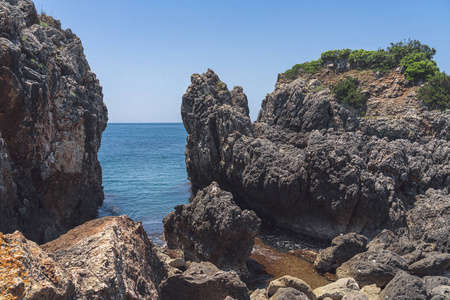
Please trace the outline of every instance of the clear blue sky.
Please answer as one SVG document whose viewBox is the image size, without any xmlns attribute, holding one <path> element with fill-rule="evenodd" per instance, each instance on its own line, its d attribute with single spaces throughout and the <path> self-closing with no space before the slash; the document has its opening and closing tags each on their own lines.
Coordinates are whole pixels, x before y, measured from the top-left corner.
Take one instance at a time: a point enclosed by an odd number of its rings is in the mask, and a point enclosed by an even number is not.
<svg viewBox="0 0 450 300">
<path fill-rule="evenodd" d="M 62 21 L 63 28 L 70 28 L 81 38 L 90 67 L 97 75 L 103 88 L 105 102 L 109 110 L 109 122 L 180 122 L 181 97 L 190 83 L 190 74 L 203 73 L 209 68 L 213 69 L 230 89 L 235 85 L 242 85 L 249 99 L 250 112 L 252 119 L 256 118 L 262 100 L 266 94 L 272 92 L 278 74 L 298 63 L 318 58 L 325 50 L 345 48 L 375 50 L 407 38 L 416 39 L 437 49 L 437 53 L 434 57 L 442 71 L 450 72 L 450 1 L 395 1 L 302 1 L 298 0 L 280 1 L 205 1 L 97 0 L 36 0 L 35 4 L 38 12 L 43 11 Z"/>
</svg>

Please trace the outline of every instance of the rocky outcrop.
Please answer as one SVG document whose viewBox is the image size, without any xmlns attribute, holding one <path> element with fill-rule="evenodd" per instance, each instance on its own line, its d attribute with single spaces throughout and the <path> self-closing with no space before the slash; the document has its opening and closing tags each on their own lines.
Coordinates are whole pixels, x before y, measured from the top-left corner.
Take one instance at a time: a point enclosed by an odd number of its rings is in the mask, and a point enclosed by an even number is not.
<svg viewBox="0 0 450 300">
<path fill-rule="evenodd" d="M 19 231 L 11 234 L 0 235 L 0 299 L 71 299 L 75 291 L 75 286 L 70 273 L 60 264 L 56 262 L 34 242 L 27 240 Z"/>
<path fill-rule="evenodd" d="M 247 287 L 240 279 L 236 272 L 232 271 L 221 271 L 216 266 L 208 262 L 194 263 L 182 274 L 177 274 L 170 276 L 161 283 L 161 300 L 196 299 L 210 300 L 223 299 L 229 299 L 226 297 L 231 297 L 231 299 L 237 299 L 241 300 L 250 299 L 249 293 Z"/>
<path fill-rule="evenodd" d="M 147 236 L 140 222 L 135 223 L 125 215 L 120 217 L 108 217 L 90 221 L 73 229 L 57 239 L 42 246 L 42 249 L 46 251 L 71 274 L 75 285 L 75 299 L 157 299 L 159 295 L 159 284 L 167 275 L 163 264 L 158 256 L 156 247 Z"/>
<path fill-rule="evenodd" d="M 234 203 L 232 194 L 221 189 L 217 183 L 214 182 L 205 189 L 198 191 L 197 195 L 189 204 L 176 206 L 174 211 L 164 218 L 164 238 L 169 248 L 183 250 L 185 259 L 198 262 L 203 261 L 210 261 L 222 270 L 234 270 L 244 275 L 248 273 L 246 265 L 247 260 L 253 248 L 255 238 L 259 231 L 260 220 L 253 211 L 242 210 Z"/>
<path fill-rule="evenodd" d="M 54 239 L 71 228 L 95 217 L 103 199 L 101 168 L 97 158 L 102 132 L 106 127 L 107 111 L 102 99 L 102 88 L 86 61 L 80 39 L 69 29 L 63 31 L 59 22 L 47 16 L 38 16 L 32 2 L 28 0 L 8 0 L 0 2 L 0 184 L 0 207 L 2 214 L 0 230 L 6 233 L 19 230 L 28 238 L 38 242 L 44 242 Z"/>
<path fill-rule="evenodd" d="M 354 233 L 350 233 L 346 235 L 341 235 L 333 239 L 331 246 L 319 252 L 317 257 L 314 262 L 314 265 L 316 269 L 322 272 L 328 272 L 333 271 L 343 263 L 352 258 L 353 256 L 366 250 L 367 238 L 364 236 Z"/>
<path fill-rule="evenodd" d="M 449 164 L 450 160 L 449 143 L 450 113 L 424 110 L 415 95 L 418 87 L 405 81 L 402 75 L 394 71 L 376 76 L 368 71 L 349 70 L 345 74 L 326 69 L 314 75 L 305 75 L 293 80 L 287 80 L 280 76 L 274 91 L 263 100 L 261 110 L 255 124 L 250 123 L 242 88 L 235 88 L 231 93 L 211 69 L 203 75 L 193 74 L 189 88 L 183 97 L 182 116 L 188 135 L 186 150 L 186 160 L 188 175 L 195 188 L 204 188 L 215 180 L 226 190 L 232 192 L 238 204 L 253 209 L 260 217 L 273 220 L 276 225 L 318 238 L 330 240 L 342 233 L 354 232 L 374 236 L 380 229 L 387 228 L 398 234 L 406 234 L 414 240 L 436 243 L 441 251 L 448 251 L 448 214 L 439 214 L 437 210 L 448 207 Z M 361 117 L 360 112 L 338 102 L 327 88 L 346 76 L 357 76 L 366 91 L 365 117 Z M 436 191 L 441 204 L 428 215 L 419 212 L 427 202 L 434 203 L 431 192 Z M 432 232 L 421 229 L 415 224 L 416 220 Z"/>
</svg>

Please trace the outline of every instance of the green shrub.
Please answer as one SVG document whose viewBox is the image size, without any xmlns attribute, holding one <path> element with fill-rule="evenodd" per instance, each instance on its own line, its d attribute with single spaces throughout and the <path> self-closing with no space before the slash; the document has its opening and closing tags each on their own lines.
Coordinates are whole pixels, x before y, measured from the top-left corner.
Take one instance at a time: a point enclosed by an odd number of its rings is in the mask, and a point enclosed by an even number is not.
<svg viewBox="0 0 450 300">
<path fill-rule="evenodd" d="M 41 26 L 46 27 L 49 25 L 41 20 L 40 23 Z"/>
<path fill-rule="evenodd" d="M 336 96 L 340 103 L 345 103 L 356 109 L 360 108 L 364 102 L 365 98 L 361 91 L 358 87 L 359 81 L 355 78 L 350 77 L 339 82 L 330 89 Z"/>
<path fill-rule="evenodd" d="M 391 55 L 394 59 L 397 64 L 406 56 L 415 52 L 420 53 L 424 53 L 427 59 L 430 61 L 436 52 L 435 48 L 431 48 L 427 45 L 421 44 L 421 42 L 417 40 L 408 40 L 408 42 L 405 41 L 396 43 L 391 43 L 387 50 Z"/>
<path fill-rule="evenodd" d="M 370 50 L 352 50 L 348 49 L 336 50 L 330 50 L 322 53 L 320 59 L 313 61 L 295 65 L 284 73 L 286 78 L 293 79 L 303 73 L 309 73 L 313 74 L 320 70 L 325 64 L 346 61 L 350 64 L 351 68 L 362 69 L 369 69 L 385 73 L 394 68 L 400 66 L 405 66 L 405 78 L 411 81 L 422 79 L 428 79 L 439 71 L 435 63 L 432 59 L 436 51 L 435 49 L 423 44 L 416 40 L 410 40 L 396 43 L 392 43 L 386 49 Z"/>
<path fill-rule="evenodd" d="M 405 67 L 404 77 L 408 80 L 413 81 L 421 79 L 425 80 L 429 80 L 434 74 L 439 73 L 439 69 L 437 66 L 435 61 L 428 59 L 427 54 L 423 52 L 412 52 L 403 57 L 400 62 L 400 65 Z"/>
<path fill-rule="evenodd" d="M 326 62 L 338 60 L 348 59 L 352 51 L 351 49 L 343 49 L 341 50 L 330 50 L 322 53 L 321 56 L 321 60 L 326 63 Z"/>
<path fill-rule="evenodd" d="M 284 73 L 286 78 L 291 79 L 292 79 L 296 78 L 299 74 L 306 73 L 313 74 L 320 70 L 322 67 L 322 62 L 319 58 L 319 60 L 314 60 L 310 62 L 306 62 L 301 64 L 297 64 L 295 65 Z"/>
<path fill-rule="evenodd" d="M 437 73 L 433 76 L 430 79 L 424 86 L 419 89 L 418 94 L 418 98 L 424 101 L 425 104 L 434 109 L 440 109 L 442 110 L 450 108 L 450 76 L 443 72 L 441 73 Z"/>
</svg>

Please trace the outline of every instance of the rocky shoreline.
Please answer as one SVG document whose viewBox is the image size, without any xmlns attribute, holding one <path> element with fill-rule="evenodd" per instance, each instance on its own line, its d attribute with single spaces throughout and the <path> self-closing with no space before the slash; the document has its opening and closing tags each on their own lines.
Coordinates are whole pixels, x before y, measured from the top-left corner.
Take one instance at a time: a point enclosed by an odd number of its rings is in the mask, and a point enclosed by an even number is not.
<svg viewBox="0 0 450 300">
<path fill-rule="evenodd" d="M 256 123 L 250 121 L 247 99 L 241 87 L 228 88 L 212 70 L 191 76 L 191 83 L 182 99 L 181 115 L 188 134 L 186 149 L 186 167 L 195 192 L 189 204 L 177 206 L 163 221 L 166 249 L 157 248 L 140 224 L 125 216 L 94 219 L 103 199 L 101 167 L 96 157 L 108 118 L 101 87 L 85 58 L 79 38 L 51 17 L 39 14 L 30 0 L 5 0 L 0 5 L 0 299 L 250 299 L 254 300 L 299 299 L 321 300 L 364 299 L 450 299 L 450 129 L 450 113 L 428 109 L 416 96 L 420 83 L 406 81 L 400 68 L 383 73 L 355 68 L 346 61 L 327 62 L 322 70 L 314 75 L 306 73 L 290 79 L 280 73 L 274 92 L 265 97 Z M 332 243 L 318 253 L 302 249 L 282 254 L 264 244 L 258 237 L 262 223 L 275 226 Z M 364 108 L 356 109 L 341 103 L 330 91 L 332 85 L 349 77 L 359 79 L 366 100 Z M 274 277 L 257 288 L 252 287 L 257 272 L 265 269 Z M 311 261 L 310 265 L 298 264 L 297 257 Z M 303 278 L 305 269 L 312 278 Z M 319 274 L 334 274 L 325 278 Z"/>
</svg>

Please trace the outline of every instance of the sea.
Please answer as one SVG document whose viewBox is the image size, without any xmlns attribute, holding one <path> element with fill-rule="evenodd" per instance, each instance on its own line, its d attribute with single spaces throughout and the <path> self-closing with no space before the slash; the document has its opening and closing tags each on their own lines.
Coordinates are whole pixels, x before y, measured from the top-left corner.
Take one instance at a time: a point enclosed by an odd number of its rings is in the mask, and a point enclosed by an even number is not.
<svg viewBox="0 0 450 300">
<path fill-rule="evenodd" d="M 113 123 L 108 125 L 102 136 L 102 143 L 98 155 L 103 170 L 103 184 L 105 197 L 103 205 L 99 208 L 99 217 L 110 216 L 127 215 L 135 221 L 141 221 L 147 233 L 157 245 L 161 246 L 165 245 L 162 239 L 163 231 L 162 219 L 178 205 L 188 203 L 191 196 L 191 188 L 186 171 L 184 154 L 187 134 L 182 123 L 153 123 L 139 124 L 129 123 L 123 124 Z M 308 249 L 318 249 L 326 247 L 321 243 L 301 235 L 278 229 L 264 221 L 259 237 L 268 245 L 279 250 Z"/>
<path fill-rule="evenodd" d="M 141 221 L 147 233 L 157 245 L 163 246 L 162 237 L 163 231 L 162 220 L 169 212 L 174 210 L 174 206 L 188 203 L 191 192 L 185 166 L 185 158 L 184 154 L 187 134 L 182 123 L 123 124 L 113 123 L 108 125 L 102 136 L 101 146 L 98 155 L 103 170 L 103 183 L 105 198 L 103 205 L 99 208 L 99 217 L 120 215 L 125 214 L 135 221 Z"/>
</svg>

